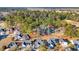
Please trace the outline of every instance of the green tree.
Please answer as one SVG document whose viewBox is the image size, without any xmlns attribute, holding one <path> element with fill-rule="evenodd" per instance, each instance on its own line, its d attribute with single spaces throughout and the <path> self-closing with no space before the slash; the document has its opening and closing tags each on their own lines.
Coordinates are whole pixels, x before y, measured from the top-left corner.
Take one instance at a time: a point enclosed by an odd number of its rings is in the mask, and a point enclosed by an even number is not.
<svg viewBox="0 0 79 59">
<path fill-rule="evenodd" d="M 74 30 L 72 25 L 70 24 L 68 24 L 65 29 L 66 29 L 65 32 L 66 35 L 75 37 L 76 35 L 75 31 Z"/>
</svg>

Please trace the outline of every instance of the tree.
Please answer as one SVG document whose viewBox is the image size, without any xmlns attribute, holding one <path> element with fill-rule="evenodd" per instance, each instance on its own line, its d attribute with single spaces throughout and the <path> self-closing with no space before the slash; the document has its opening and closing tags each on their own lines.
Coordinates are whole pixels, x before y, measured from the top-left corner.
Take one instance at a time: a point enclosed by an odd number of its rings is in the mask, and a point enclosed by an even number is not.
<svg viewBox="0 0 79 59">
<path fill-rule="evenodd" d="M 41 45 L 38 49 L 40 51 L 47 51 L 47 47 L 45 45 Z"/>
<path fill-rule="evenodd" d="M 66 35 L 75 37 L 76 35 L 75 30 L 74 30 L 72 25 L 70 24 L 68 24 L 65 29 L 66 29 L 65 32 Z"/>
</svg>

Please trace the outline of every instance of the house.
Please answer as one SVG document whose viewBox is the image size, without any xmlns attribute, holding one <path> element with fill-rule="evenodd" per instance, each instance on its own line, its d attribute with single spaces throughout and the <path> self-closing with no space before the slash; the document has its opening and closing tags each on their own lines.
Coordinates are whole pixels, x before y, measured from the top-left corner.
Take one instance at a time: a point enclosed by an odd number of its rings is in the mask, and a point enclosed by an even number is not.
<svg viewBox="0 0 79 59">
<path fill-rule="evenodd" d="M 7 47 L 10 48 L 18 45 L 14 42 L 10 42 Z"/>
<path fill-rule="evenodd" d="M 43 41 L 41 39 L 37 39 L 34 43 L 34 48 L 38 48 L 39 46 L 43 45 Z"/>
<path fill-rule="evenodd" d="M 49 49 L 53 49 L 56 45 L 55 40 L 54 42 L 54 38 L 51 39 L 47 41 L 48 43 L 48 47 Z"/>
</svg>

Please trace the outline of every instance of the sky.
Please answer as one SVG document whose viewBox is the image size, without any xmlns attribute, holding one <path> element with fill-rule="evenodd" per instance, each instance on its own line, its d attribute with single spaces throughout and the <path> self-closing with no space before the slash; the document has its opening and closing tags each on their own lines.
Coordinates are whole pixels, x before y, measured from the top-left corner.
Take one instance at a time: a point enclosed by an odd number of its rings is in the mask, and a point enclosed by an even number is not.
<svg viewBox="0 0 79 59">
<path fill-rule="evenodd" d="M 0 3 L 0 7 L 39 7 L 37 6 L 42 7 L 78 7 L 79 5 L 79 0 L 1 0 Z"/>
</svg>

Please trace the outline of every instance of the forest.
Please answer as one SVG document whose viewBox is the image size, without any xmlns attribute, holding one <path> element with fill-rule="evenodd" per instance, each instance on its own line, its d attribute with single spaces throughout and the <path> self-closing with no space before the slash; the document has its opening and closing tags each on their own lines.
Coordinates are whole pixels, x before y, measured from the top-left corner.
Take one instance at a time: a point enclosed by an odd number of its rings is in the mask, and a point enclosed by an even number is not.
<svg viewBox="0 0 79 59">
<path fill-rule="evenodd" d="M 78 12 L 69 11 L 65 12 L 61 11 L 62 12 L 58 12 L 55 10 L 48 11 L 42 10 L 44 11 L 36 10 L 18 10 L 15 12 L 13 12 L 8 15 L 4 18 L 6 23 L 7 23 L 7 26 L 8 28 L 14 26 L 18 26 L 18 24 L 22 33 L 29 33 L 33 31 L 33 29 L 34 29 L 42 25 L 46 26 L 51 25 L 52 25 L 56 28 L 64 27 L 66 29 L 64 34 L 69 36 L 78 37 L 79 37 L 79 30 L 76 30 L 79 29 L 79 27 L 78 29 L 77 27 L 70 24 L 68 24 L 63 20 L 70 20 L 74 21 L 79 22 L 79 14 L 76 13 Z"/>
</svg>

